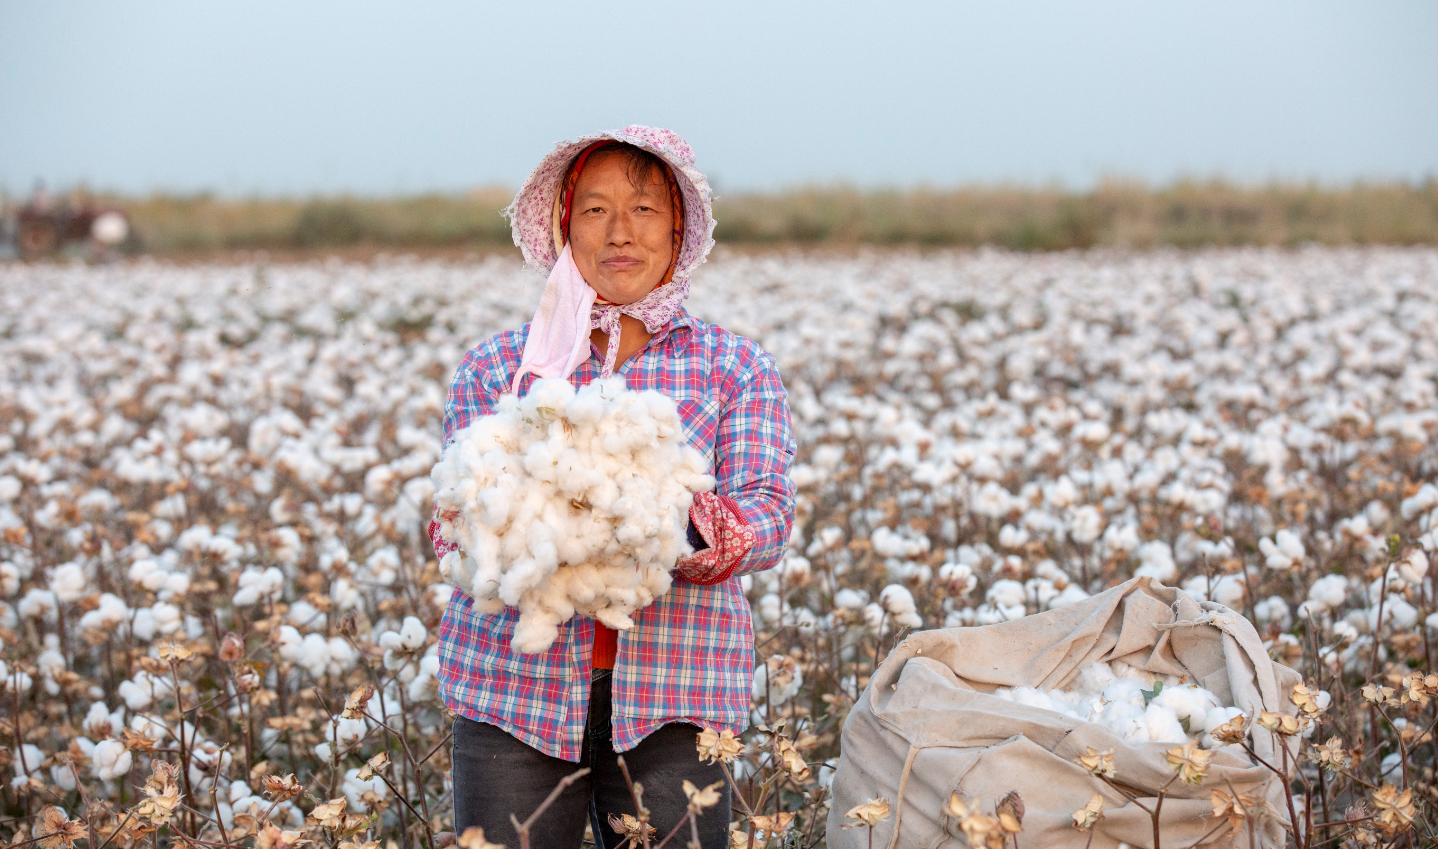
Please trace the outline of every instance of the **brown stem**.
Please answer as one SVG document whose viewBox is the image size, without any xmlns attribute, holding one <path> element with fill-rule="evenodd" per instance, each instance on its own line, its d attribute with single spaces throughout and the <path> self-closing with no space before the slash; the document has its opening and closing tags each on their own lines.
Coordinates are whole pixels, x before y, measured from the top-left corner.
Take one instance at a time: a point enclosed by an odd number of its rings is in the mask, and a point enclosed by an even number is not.
<svg viewBox="0 0 1438 849">
<path fill-rule="evenodd" d="M 419 760 L 416 766 L 421 766 L 425 763 L 446 744 L 452 739 L 452 731 L 446 734 L 445 738 L 433 747 L 423 758 Z"/>
<path fill-rule="evenodd" d="M 654 849 L 662 849 L 677 833 L 685 824 L 694 822 L 693 809 L 687 809 L 684 817 L 680 820 Z"/>
<path fill-rule="evenodd" d="M 627 768 L 627 763 L 622 755 L 616 758 L 616 762 L 621 771 L 635 806 L 636 817 L 639 822 L 639 834 L 643 849 L 650 849 L 647 826 L 648 822 L 648 811 L 642 806 L 642 789 L 633 781 Z"/>
<path fill-rule="evenodd" d="M 726 779 L 733 790 L 734 797 L 738 799 L 745 812 L 746 817 L 753 817 L 753 812 L 748 803 L 734 779 L 727 763 L 720 759 L 719 763 L 724 773 Z"/>
<path fill-rule="evenodd" d="M 1216 833 L 1219 829 L 1223 828 L 1226 824 L 1225 822 L 1221 822 L 1201 837 L 1194 843 L 1189 845 L 1186 849 L 1195 849 L 1205 842 L 1210 837 Z"/>
<path fill-rule="evenodd" d="M 1160 849 L 1161 836 L 1160 821 L 1160 815 L 1165 796 L 1165 790 L 1161 789 L 1157 796 L 1155 805 L 1151 815 L 1154 849 Z"/>
<path fill-rule="evenodd" d="M 196 804 L 189 778 L 190 753 L 188 744 L 184 738 L 185 712 L 177 665 L 173 659 L 169 664 L 171 668 L 178 719 L 179 756 L 181 761 L 181 774 L 185 800 L 188 808 L 193 809 Z M 189 831 L 187 836 L 194 837 L 196 827 L 193 815 L 187 813 Z"/>
<path fill-rule="evenodd" d="M 1154 812 L 1141 802 L 1132 793 L 1103 776 L 1097 776 L 1112 788 L 1118 792 L 1142 810 L 1153 816 Z"/>
<path fill-rule="evenodd" d="M 1407 748 L 1403 741 L 1401 732 L 1393 721 L 1383 709 L 1381 705 L 1376 704 L 1373 706 L 1394 731 L 1400 756 L 1402 789 L 1408 789 L 1408 771 Z M 1381 772 L 1381 761 L 1380 763 L 1380 774 Z"/>
<path fill-rule="evenodd" d="M 396 788 L 390 780 L 382 774 L 376 774 L 390 789 L 406 808 L 417 818 L 424 819 L 420 812 L 416 811 L 409 801 L 404 798 L 404 794 Z M 426 829 L 429 824 L 425 821 Z"/>
<path fill-rule="evenodd" d="M 216 813 L 215 819 L 220 832 L 222 841 L 227 844 L 230 843 L 227 832 L 223 822 L 223 818 L 219 814 L 219 810 L 217 802 L 218 774 L 218 768 L 215 775 L 211 779 L 211 807 Z M 215 763 L 217 767 L 221 764 L 227 745 L 220 750 L 216 758 Z"/>
<path fill-rule="evenodd" d="M 119 823 L 106 839 L 106 840 L 98 845 L 95 849 L 105 849 L 116 836 L 121 833 L 124 827 L 134 815 L 133 809 L 126 812 L 124 819 Z M 95 845 L 92 840 L 91 846 Z"/>
</svg>

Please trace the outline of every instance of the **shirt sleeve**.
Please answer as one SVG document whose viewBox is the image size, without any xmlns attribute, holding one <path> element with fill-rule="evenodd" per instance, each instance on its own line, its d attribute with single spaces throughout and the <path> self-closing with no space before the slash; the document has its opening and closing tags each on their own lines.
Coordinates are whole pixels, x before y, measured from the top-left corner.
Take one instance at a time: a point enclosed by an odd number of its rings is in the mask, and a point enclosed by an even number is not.
<svg viewBox="0 0 1438 849">
<path fill-rule="evenodd" d="M 795 506 L 795 488 L 788 474 L 796 451 L 786 393 L 771 355 L 761 351 L 756 358 L 738 371 L 738 384 L 720 418 L 715 442 L 717 491 L 733 500 L 755 536 L 754 545 L 732 571 L 733 575 L 765 570 L 776 565 L 784 553 L 791 530 Z"/>
<path fill-rule="evenodd" d="M 449 388 L 444 408 L 443 425 L 443 445 L 447 446 L 456 432 L 469 424 L 473 419 L 493 413 L 495 406 L 508 387 L 504 380 L 507 373 L 503 360 L 503 340 L 496 338 L 468 352 L 456 371 Z"/>
<path fill-rule="evenodd" d="M 448 391 L 443 414 L 443 446 L 447 447 L 456 433 L 478 417 L 491 414 L 499 398 L 505 391 L 504 379 L 507 372 L 503 363 L 503 345 L 496 340 L 491 341 L 468 352 L 455 373 Z M 457 544 L 443 537 L 437 506 L 427 530 L 437 556 L 441 558 L 458 548 Z"/>
</svg>

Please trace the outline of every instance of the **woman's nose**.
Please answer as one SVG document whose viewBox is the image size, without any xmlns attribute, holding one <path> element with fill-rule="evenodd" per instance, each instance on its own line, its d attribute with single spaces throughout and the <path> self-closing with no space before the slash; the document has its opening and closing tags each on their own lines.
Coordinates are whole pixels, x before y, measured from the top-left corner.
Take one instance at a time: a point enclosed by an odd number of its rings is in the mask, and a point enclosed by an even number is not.
<svg viewBox="0 0 1438 849">
<path fill-rule="evenodd" d="M 607 242 L 611 245 L 621 247 L 632 243 L 634 230 L 629 216 L 625 211 L 611 218 L 610 223 Z"/>
</svg>

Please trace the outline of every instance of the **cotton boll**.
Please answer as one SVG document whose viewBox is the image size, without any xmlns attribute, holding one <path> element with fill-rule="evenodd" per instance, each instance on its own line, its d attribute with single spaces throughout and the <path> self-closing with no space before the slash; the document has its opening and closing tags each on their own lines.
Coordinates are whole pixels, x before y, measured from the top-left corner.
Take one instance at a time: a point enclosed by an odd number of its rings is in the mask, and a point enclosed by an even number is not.
<svg viewBox="0 0 1438 849">
<path fill-rule="evenodd" d="M 1145 710 L 1140 702 L 1124 701 L 1110 703 L 1104 706 L 1099 723 L 1129 743 L 1136 744 L 1150 742 L 1150 728 Z"/>
<path fill-rule="evenodd" d="M 12 760 L 15 778 L 11 786 L 19 789 L 25 786 L 27 776 L 39 771 L 42 763 L 46 758 L 45 753 L 35 745 L 26 743 L 19 747 L 19 752 L 12 752 Z"/>
<path fill-rule="evenodd" d="M 1147 687 L 1151 686 L 1151 683 L 1119 677 L 1103 688 L 1102 693 L 1103 700 L 1112 703 L 1137 703 L 1142 704 L 1142 691 Z"/>
<path fill-rule="evenodd" d="M 290 605 L 289 609 L 285 616 L 286 620 L 297 627 L 317 631 L 325 630 L 329 618 L 306 600 L 299 600 Z"/>
<path fill-rule="evenodd" d="M 1170 584 L 1178 577 L 1178 570 L 1174 561 L 1172 549 L 1167 542 L 1156 540 L 1141 545 L 1137 552 L 1141 565 L 1133 572 L 1136 577 L 1149 577 L 1163 584 Z"/>
<path fill-rule="evenodd" d="M 152 706 L 152 704 L 168 697 L 172 691 L 171 686 L 162 679 L 153 677 L 142 670 L 136 672 L 132 679 L 121 682 L 116 692 L 131 712 L 144 710 Z"/>
<path fill-rule="evenodd" d="M 988 602 L 998 607 L 1021 607 L 1025 604 L 1027 594 L 1023 584 L 1017 581 L 1005 579 L 994 582 L 989 588 L 985 597 Z"/>
<path fill-rule="evenodd" d="M 71 562 L 57 567 L 52 571 L 50 579 L 50 589 L 58 601 L 64 603 L 71 603 L 77 601 L 86 594 L 88 579 L 82 566 L 76 562 Z"/>
<path fill-rule="evenodd" d="M 434 699 L 437 694 L 437 679 L 440 662 L 437 654 L 426 654 L 419 662 L 416 677 L 412 679 L 407 688 L 407 696 L 412 703 L 424 702 Z"/>
<path fill-rule="evenodd" d="M 775 654 L 770 657 L 755 668 L 752 690 L 753 700 L 760 702 L 767 700 L 770 705 L 777 706 L 785 703 L 797 695 L 803 684 L 802 668 L 791 656 Z"/>
<path fill-rule="evenodd" d="M 334 716 L 324 727 L 324 734 L 325 742 L 333 746 L 335 751 L 344 752 L 356 745 L 363 739 L 368 730 L 369 725 L 368 721 L 362 718 L 356 719 L 348 719 L 341 716 Z"/>
<path fill-rule="evenodd" d="M 1227 607 L 1236 609 L 1241 607 L 1247 591 L 1247 586 L 1242 575 L 1218 575 L 1211 578 L 1207 576 L 1196 576 L 1184 583 L 1183 590 L 1198 599 L 1214 601 Z"/>
<path fill-rule="evenodd" d="M 234 605 L 241 607 L 252 606 L 262 599 L 270 598 L 282 588 L 284 583 L 284 575 L 277 567 L 269 567 L 263 570 L 253 567 L 245 569 L 238 578 L 238 589 L 232 598 Z"/>
<path fill-rule="evenodd" d="M 1415 548 L 1409 551 L 1397 565 L 1398 575 L 1409 584 L 1420 585 L 1425 580 L 1429 570 L 1429 562 L 1425 553 L 1420 549 Z"/>
<path fill-rule="evenodd" d="M 1310 587 L 1308 595 L 1309 599 L 1329 609 L 1335 609 L 1342 605 L 1348 592 L 1348 582 L 1346 576 L 1332 574 L 1321 577 Z"/>
<path fill-rule="evenodd" d="M 128 773 L 132 764 L 131 754 L 122 742 L 116 739 L 106 739 L 95 745 L 91 754 L 93 775 L 99 780 L 106 781 L 120 778 Z"/>
<path fill-rule="evenodd" d="M 1382 608 L 1382 621 L 1384 626 L 1399 632 L 1411 630 L 1416 624 L 1419 614 L 1418 610 L 1402 598 L 1390 595 L 1385 601 Z M 1379 614 L 1378 606 L 1374 606 L 1368 611 L 1367 622 L 1370 631 L 1377 631 L 1379 626 L 1378 618 Z"/>
<path fill-rule="evenodd" d="M 1275 624 L 1280 628 L 1285 628 L 1291 621 L 1290 610 L 1284 599 L 1279 596 L 1271 596 L 1254 604 L 1254 615 L 1261 624 Z"/>
<path fill-rule="evenodd" d="M 1296 534 L 1285 528 L 1278 531 L 1273 539 L 1261 539 L 1259 545 L 1261 553 L 1265 556 L 1268 569 L 1285 570 L 1293 568 L 1305 557 L 1305 550 L 1301 541 Z"/>
<path fill-rule="evenodd" d="M 55 593 L 51 591 L 32 588 L 22 598 L 16 606 L 16 611 L 21 618 L 41 620 L 48 624 L 54 624 L 57 619 L 59 602 Z"/>
<path fill-rule="evenodd" d="M 546 420 L 552 420 L 563 416 L 568 404 L 575 396 L 575 389 L 568 380 L 553 378 L 536 380 L 524 398 L 520 400 L 519 409 L 521 414 Z"/>
<path fill-rule="evenodd" d="M 122 599 L 111 593 L 103 593 L 100 597 L 98 607 L 83 614 L 80 619 L 79 626 L 82 631 L 94 631 L 115 632 L 128 622 L 130 612 Z"/>
<path fill-rule="evenodd" d="M 410 656 L 423 647 L 428 635 L 423 623 L 416 617 L 408 615 L 399 631 L 386 631 L 379 636 L 377 643 L 385 652 L 383 663 L 386 669 L 397 670 L 405 666 Z"/>
<path fill-rule="evenodd" d="M 109 737 L 118 736 L 120 730 L 123 726 L 123 716 L 121 711 L 110 712 L 106 704 L 102 702 L 94 702 L 90 707 L 82 723 L 82 727 L 86 734 L 96 739 L 104 740 Z"/>
<path fill-rule="evenodd" d="M 152 640 L 159 628 L 154 614 L 151 608 L 140 608 L 135 610 L 129 624 L 129 629 L 131 636 L 143 643 Z"/>
<path fill-rule="evenodd" d="M 1055 609 L 1060 608 L 1086 599 L 1091 596 L 1076 584 L 1070 584 L 1049 602 L 1049 609 Z"/>
<path fill-rule="evenodd" d="M 1046 609 L 1053 600 L 1058 596 L 1059 592 L 1050 580 L 1035 577 L 1024 583 L 1027 601 L 1037 609 Z"/>
<path fill-rule="evenodd" d="M 536 654 L 549 648 L 558 637 L 559 618 L 553 613 L 540 608 L 527 611 L 528 615 L 514 627 L 512 646 L 516 651 L 527 654 Z"/>
<path fill-rule="evenodd" d="M 880 592 L 879 603 L 897 625 L 909 628 L 917 628 L 922 626 L 922 620 L 916 611 L 914 600 L 912 595 L 908 589 L 898 584 L 890 584 Z"/>
<path fill-rule="evenodd" d="M 345 578 L 340 578 L 331 583 L 329 597 L 339 609 L 344 610 L 356 609 L 362 604 L 362 597 L 357 587 L 349 580 Z"/>
<path fill-rule="evenodd" d="M 1204 734 L 1201 740 L 1203 747 L 1213 749 L 1222 748 L 1225 744 L 1212 737 L 1212 732 L 1229 721 L 1245 714 L 1240 708 L 1228 706 L 1216 706 L 1207 711 L 1202 722 L 1202 730 Z M 1190 726 L 1196 730 L 1195 726 Z"/>
<path fill-rule="evenodd" d="M 1118 680 L 1107 663 L 1100 661 L 1088 665 L 1082 668 L 1074 684 L 1076 691 L 1083 693 L 1103 693 L 1106 687 Z"/>
<path fill-rule="evenodd" d="M 1180 743 L 1189 739 L 1188 735 L 1184 730 L 1179 718 L 1175 714 L 1173 710 L 1153 702 L 1145 709 L 1143 722 L 1147 732 L 1147 738 L 1149 742 L 1165 743 Z"/>
<path fill-rule="evenodd" d="M 1185 686 L 1167 686 L 1151 701 L 1150 705 L 1158 705 L 1171 711 L 1179 722 L 1187 721 L 1191 729 L 1198 730 L 1202 728 L 1207 713 L 1218 705 L 1217 698 L 1208 691 L 1193 685 Z"/>
<path fill-rule="evenodd" d="M 1068 520 L 1070 538 L 1082 545 L 1092 545 L 1101 535 L 1105 529 L 1103 515 L 1098 508 L 1092 505 L 1083 505 L 1074 509 Z"/>
<path fill-rule="evenodd" d="M 346 771 L 341 790 L 348 802 L 348 808 L 358 814 L 368 813 L 369 805 L 365 797 L 371 794 L 370 798 L 378 797 L 382 799 L 388 796 L 389 790 L 382 777 L 377 775 L 367 780 L 358 778 L 359 768 L 355 767 Z"/>
</svg>

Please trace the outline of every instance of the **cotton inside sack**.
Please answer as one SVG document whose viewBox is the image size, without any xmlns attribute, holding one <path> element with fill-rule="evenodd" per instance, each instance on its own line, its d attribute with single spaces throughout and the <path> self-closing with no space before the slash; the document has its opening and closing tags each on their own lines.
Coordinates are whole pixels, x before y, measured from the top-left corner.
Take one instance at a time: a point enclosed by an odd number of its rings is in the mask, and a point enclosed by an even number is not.
<svg viewBox="0 0 1438 849">
<path fill-rule="evenodd" d="M 1063 608 L 995 625 L 912 633 L 882 663 L 844 723 L 827 834 L 832 849 L 862 849 L 869 846 L 867 828 L 843 828 L 845 811 L 881 795 L 893 803 L 893 816 L 874 827 L 873 847 L 964 846 L 957 823 L 942 810 L 952 792 L 990 807 L 1011 790 L 1024 801 L 1023 845 L 1079 849 L 1089 845 L 1089 834 L 1074 829 L 1072 815 L 1097 794 L 1104 799 L 1104 816 L 1093 829 L 1091 847 L 1152 847 L 1152 822 L 1147 812 L 1077 764 L 1089 748 L 1114 751 L 1115 779 L 1151 808 L 1159 787 L 1167 787 L 1161 818 L 1164 847 L 1248 845 L 1247 825 L 1236 836 L 1225 824 L 1216 830 L 1211 797 L 1213 789 L 1256 795 L 1273 811 L 1256 826 L 1253 845 L 1274 849 L 1284 845 L 1287 814 L 1281 780 L 1234 745 L 1214 750 L 1206 780 L 1195 786 L 1174 779 L 1174 768 L 1163 755 L 1174 743 L 1129 742 L 1111 730 L 1078 718 L 995 695 L 1001 688 L 1068 689 L 1098 661 L 1190 681 L 1249 716 L 1263 710 L 1292 715 L 1298 711 L 1288 697 L 1299 675 L 1271 660 L 1251 622 L 1227 608 L 1157 584 L 1145 576 Z M 1255 725 L 1250 745 L 1268 763 L 1284 764 L 1278 738 Z"/>
<path fill-rule="evenodd" d="M 688 513 L 694 493 L 714 489 L 704 455 L 685 442 L 675 402 L 657 391 L 628 391 L 622 378 L 596 381 L 577 390 L 565 379 L 536 380 L 525 397 L 503 396 L 494 414 L 478 418 L 455 435 L 431 473 L 443 536 L 460 546 L 440 560 L 444 578 L 470 594 L 481 612 L 495 613 L 510 605 L 521 611 L 511 646 L 530 655 L 546 650 L 557 638 L 559 624 L 583 613 L 618 631 L 633 628 L 632 614 L 668 591 L 676 561 L 693 551 L 686 540 Z"/>
</svg>

